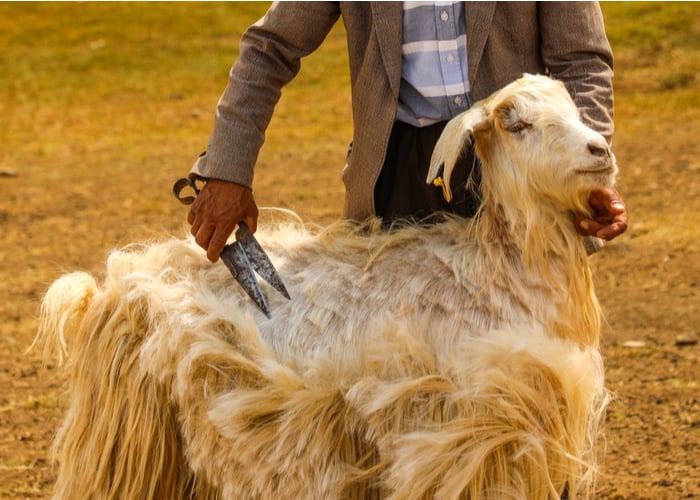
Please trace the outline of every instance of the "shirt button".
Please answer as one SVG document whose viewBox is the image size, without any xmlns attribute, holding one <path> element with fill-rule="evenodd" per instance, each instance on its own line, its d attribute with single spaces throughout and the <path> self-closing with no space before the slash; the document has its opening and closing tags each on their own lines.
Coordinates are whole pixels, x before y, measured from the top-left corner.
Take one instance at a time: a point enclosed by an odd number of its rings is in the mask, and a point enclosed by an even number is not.
<svg viewBox="0 0 700 500">
<path fill-rule="evenodd" d="M 447 21 L 449 18 L 449 16 L 447 12 L 446 11 L 442 11 L 441 15 L 440 13 L 440 17 L 443 21 Z"/>
<path fill-rule="evenodd" d="M 463 100 L 460 96 L 456 96 L 454 99 L 454 103 L 458 105 L 461 105 L 463 101 Z"/>
<path fill-rule="evenodd" d="M 455 60 L 455 56 L 453 54 L 449 54 L 447 57 L 447 61 L 450 63 L 451 63 Z"/>
</svg>

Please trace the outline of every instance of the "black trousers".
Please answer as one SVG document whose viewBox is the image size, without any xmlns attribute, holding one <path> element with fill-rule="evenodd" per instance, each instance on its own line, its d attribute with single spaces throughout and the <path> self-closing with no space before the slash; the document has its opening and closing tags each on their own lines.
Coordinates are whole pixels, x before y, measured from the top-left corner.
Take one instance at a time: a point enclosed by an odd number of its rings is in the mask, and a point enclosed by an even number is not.
<svg viewBox="0 0 700 500">
<path fill-rule="evenodd" d="M 470 218 L 474 215 L 479 205 L 480 166 L 470 146 L 465 147 L 453 172 L 450 184 L 454 198 L 449 203 L 444 199 L 441 188 L 426 182 L 432 151 L 446 123 L 442 122 L 426 127 L 420 128 L 396 121 L 392 130 L 383 167 L 375 187 L 375 208 L 377 215 L 383 218 L 386 224 L 402 219 L 430 221 L 439 218 L 439 213 L 447 212 Z"/>
</svg>

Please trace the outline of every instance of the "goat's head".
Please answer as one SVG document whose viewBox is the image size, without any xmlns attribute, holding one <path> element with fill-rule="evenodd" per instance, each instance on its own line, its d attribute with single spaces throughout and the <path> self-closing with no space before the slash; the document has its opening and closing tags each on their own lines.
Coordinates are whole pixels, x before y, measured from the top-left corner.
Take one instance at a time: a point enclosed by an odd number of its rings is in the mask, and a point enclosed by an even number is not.
<svg viewBox="0 0 700 500">
<path fill-rule="evenodd" d="M 609 187 L 614 184 L 617 168 L 614 156 L 604 138 L 581 122 L 579 112 L 563 84 L 548 77 L 527 74 L 448 122 L 434 150 L 427 182 L 431 183 L 441 176 L 444 195 L 449 200 L 451 196 L 449 185 L 450 175 L 461 152 L 468 143 L 473 142 L 476 154 L 482 163 L 482 188 L 485 198 L 492 195 L 499 204 L 507 205 L 551 200 L 565 210 L 588 211 L 587 195 L 596 188 Z"/>
</svg>

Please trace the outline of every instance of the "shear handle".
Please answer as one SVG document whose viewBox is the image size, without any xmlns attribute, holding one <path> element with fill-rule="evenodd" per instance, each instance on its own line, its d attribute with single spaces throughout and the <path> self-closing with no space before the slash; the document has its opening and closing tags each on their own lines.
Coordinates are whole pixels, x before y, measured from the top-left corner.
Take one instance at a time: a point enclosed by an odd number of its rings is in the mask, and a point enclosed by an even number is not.
<svg viewBox="0 0 700 500">
<path fill-rule="evenodd" d="M 197 185 L 195 179 L 189 177 L 187 178 L 182 178 L 176 181 L 173 186 L 172 190 L 173 194 L 182 204 L 187 205 L 191 205 L 194 201 L 196 196 L 200 194 L 200 189 Z M 194 192 L 194 196 L 182 196 L 182 191 L 186 188 L 191 188 Z"/>
</svg>

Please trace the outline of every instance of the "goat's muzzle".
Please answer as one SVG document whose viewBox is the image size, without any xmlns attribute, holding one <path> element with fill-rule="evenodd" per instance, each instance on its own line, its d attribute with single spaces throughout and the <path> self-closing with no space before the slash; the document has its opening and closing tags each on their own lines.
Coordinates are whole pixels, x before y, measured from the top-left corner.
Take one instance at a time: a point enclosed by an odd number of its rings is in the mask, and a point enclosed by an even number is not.
<svg viewBox="0 0 700 500">
<path fill-rule="evenodd" d="M 606 141 L 602 137 L 591 140 L 587 143 L 586 148 L 588 161 L 586 165 L 575 169 L 576 174 L 595 174 L 607 177 L 614 178 L 617 172 L 617 166 L 615 157 Z"/>
</svg>

